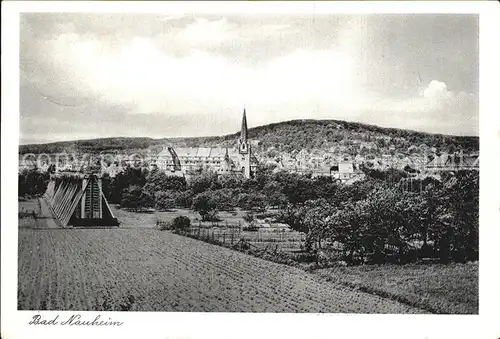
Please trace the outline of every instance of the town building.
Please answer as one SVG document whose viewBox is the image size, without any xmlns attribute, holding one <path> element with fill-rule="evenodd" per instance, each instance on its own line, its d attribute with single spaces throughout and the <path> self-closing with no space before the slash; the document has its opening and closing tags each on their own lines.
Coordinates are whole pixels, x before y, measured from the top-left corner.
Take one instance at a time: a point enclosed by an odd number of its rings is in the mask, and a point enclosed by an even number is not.
<svg viewBox="0 0 500 339">
<path fill-rule="evenodd" d="M 436 156 L 424 166 L 424 170 L 428 172 L 446 172 L 462 170 L 479 170 L 479 154 L 470 154 L 466 155 L 457 152 L 453 154 L 441 154 L 440 156 Z"/>
<path fill-rule="evenodd" d="M 364 178 L 364 173 L 356 167 L 353 161 L 352 161 L 345 158 L 336 164 L 330 167 L 331 177 L 338 180 L 343 183 L 349 182 L 351 181 L 360 179 L 361 177 Z"/>
<path fill-rule="evenodd" d="M 173 147 L 167 146 L 158 154 L 154 160 L 156 167 L 160 170 L 171 175 L 179 175 L 190 176 L 208 170 L 221 174 L 233 174 L 242 175 L 246 178 L 250 178 L 255 172 L 257 165 L 257 161 L 252 152 L 252 147 L 248 137 L 248 131 L 246 113 L 244 108 L 239 139 L 235 147 Z"/>
</svg>

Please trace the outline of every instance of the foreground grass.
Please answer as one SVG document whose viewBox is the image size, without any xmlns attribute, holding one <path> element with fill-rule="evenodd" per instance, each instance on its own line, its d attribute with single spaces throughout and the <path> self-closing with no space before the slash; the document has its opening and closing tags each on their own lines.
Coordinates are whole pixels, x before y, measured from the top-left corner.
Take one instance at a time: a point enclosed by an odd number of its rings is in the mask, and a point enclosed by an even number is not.
<svg viewBox="0 0 500 339">
<path fill-rule="evenodd" d="M 427 310 L 434 313 L 457 314 L 478 314 L 478 264 L 473 262 L 468 264 L 454 264 L 444 265 L 438 264 L 420 265 L 416 264 L 404 265 L 367 265 L 355 267 L 344 267 L 315 270 L 317 274 L 335 282 L 352 287 L 358 288 L 363 291 L 397 300 L 404 303 Z"/>
<path fill-rule="evenodd" d="M 392 265 L 374 266 L 344 267 L 315 270 L 314 272 L 332 282 L 357 289 L 361 292 L 366 292 L 402 303 L 411 308 L 411 306 L 434 313 L 459 314 L 478 314 L 478 264 L 422 265 L 415 265 L 400 266 Z M 167 221 L 179 215 L 189 216 L 191 220 L 197 220 L 198 216 L 194 211 L 183 209 L 177 209 L 170 212 L 138 213 L 118 209 L 112 205 L 112 210 L 122 223 L 120 228 L 153 228 L 157 219 Z M 242 218 L 243 210 L 236 213 L 227 213 L 223 217 L 231 223 L 236 223 Z M 34 219 L 19 218 L 20 228 L 33 228 Z M 367 313 L 378 312 L 370 307 L 356 307 L 356 312 Z M 132 241 L 130 245 L 132 249 L 140 242 Z M 26 210 L 34 207 L 29 204 L 23 204 Z M 391 305 L 389 312 L 400 313 L 401 310 L 393 310 Z M 91 230 L 85 230 L 83 234 L 91 234 Z M 104 248 L 110 248 L 107 243 Z M 78 248 L 72 245 L 71 248 Z M 147 241 L 151 241 L 150 236 Z"/>
<path fill-rule="evenodd" d="M 127 311 L 197 312 L 262 312 L 311 313 L 427 313 L 420 309 L 395 301 L 326 282 L 323 278 L 296 268 L 280 265 L 225 248 L 166 232 L 144 228 L 116 229 L 48 229 L 38 230 L 20 229 L 18 249 L 18 310 Z"/>
</svg>

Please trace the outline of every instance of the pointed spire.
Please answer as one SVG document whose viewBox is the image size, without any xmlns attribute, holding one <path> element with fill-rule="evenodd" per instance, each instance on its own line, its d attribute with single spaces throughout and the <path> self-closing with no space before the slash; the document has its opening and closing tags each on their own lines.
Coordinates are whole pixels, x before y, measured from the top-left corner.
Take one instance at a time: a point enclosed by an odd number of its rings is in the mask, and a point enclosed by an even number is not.
<svg viewBox="0 0 500 339">
<path fill-rule="evenodd" d="M 243 113 L 242 123 L 240 135 L 240 142 L 243 143 L 247 143 L 248 134 L 247 125 L 246 112 L 246 108 L 244 108 Z"/>
</svg>

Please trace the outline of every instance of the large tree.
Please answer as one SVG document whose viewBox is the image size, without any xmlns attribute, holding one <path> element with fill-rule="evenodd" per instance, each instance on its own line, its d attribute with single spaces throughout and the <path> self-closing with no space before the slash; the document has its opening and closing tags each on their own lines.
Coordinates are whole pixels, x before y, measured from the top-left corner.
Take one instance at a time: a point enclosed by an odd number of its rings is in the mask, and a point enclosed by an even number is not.
<svg viewBox="0 0 500 339">
<path fill-rule="evenodd" d="M 199 213 L 203 221 L 213 221 L 217 219 L 217 206 L 214 197 L 214 193 L 211 191 L 205 191 L 198 194 L 193 198 L 192 208 Z"/>
<path fill-rule="evenodd" d="M 129 167 L 126 167 L 124 171 L 117 174 L 114 178 L 110 180 L 109 184 L 109 188 L 110 196 L 107 197 L 110 202 L 115 203 L 120 203 L 122 199 L 122 195 L 125 189 L 129 188 L 131 186 L 136 186 L 143 187 L 146 183 L 146 178 L 149 172 L 145 169 Z"/>
<path fill-rule="evenodd" d="M 452 259 L 459 261 L 477 260 L 479 255 L 478 243 L 479 221 L 479 174 L 474 171 L 459 171 L 455 175 L 442 178 L 445 182 L 440 195 L 441 211 L 439 220 L 439 224 L 431 229 L 433 238 L 435 239 L 442 262 L 447 262 Z"/>
<path fill-rule="evenodd" d="M 18 176 L 18 196 L 35 196 L 40 195 L 44 193 L 47 187 L 50 177 L 49 173 L 45 172 L 41 172 L 36 169 L 30 170 L 25 170 L 21 172 Z"/>
<path fill-rule="evenodd" d="M 251 210 L 264 211 L 268 203 L 268 200 L 266 196 L 260 193 L 240 193 L 237 197 L 237 203 L 240 208 L 247 210 Z"/>
<path fill-rule="evenodd" d="M 172 176 L 166 175 L 165 172 L 155 169 L 148 174 L 146 178 L 146 185 L 148 185 L 149 189 L 153 191 L 166 191 L 170 190 L 175 191 L 182 191 L 186 189 L 187 185 L 185 177 Z"/>
<path fill-rule="evenodd" d="M 122 196 L 120 203 L 120 207 L 129 208 L 133 210 L 141 210 L 153 207 L 154 205 L 154 199 L 149 192 L 145 191 L 142 187 L 136 185 L 132 185 L 127 188 L 123 191 Z"/>
<path fill-rule="evenodd" d="M 193 177 L 189 183 L 189 189 L 194 193 L 192 194 L 197 194 L 205 192 L 205 191 L 218 189 L 222 187 L 218 179 L 218 175 L 216 173 L 209 171 L 204 171 L 199 174 Z"/>
</svg>

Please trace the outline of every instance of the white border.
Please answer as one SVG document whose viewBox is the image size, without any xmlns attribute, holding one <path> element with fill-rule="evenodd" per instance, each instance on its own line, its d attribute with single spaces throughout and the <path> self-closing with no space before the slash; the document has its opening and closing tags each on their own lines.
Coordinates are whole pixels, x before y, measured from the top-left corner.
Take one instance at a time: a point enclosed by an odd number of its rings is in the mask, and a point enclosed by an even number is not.
<svg viewBox="0 0 500 339">
<path fill-rule="evenodd" d="M 496 272 L 498 268 L 500 231 L 499 215 L 500 201 L 498 197 L 500 165 L 499 156 L 500 123 L 498 117 L 500 78 L 497 63 L 500 58 L 497 40 L 500 29 L 500 5 L 496 2 L 343 2 L 334 3 L 330 2 L 214 3 L 201 2 L 172 3 L 150 2 L 55 2 L 2 2 L 2 78 L 1 157 L 2 161 L 1 182 L 1 336 L 8 339 L 50 337 L 70 338 L 108 337 L 135 338 L 145 336 L 153 338 L 256 338 L 269 337 L 302 338 L 371 337 L 394 338 L 478 338 L 493 339 L 500 338 L 500 326 L 496 320 L 500 303 L 500 288 Z M 102 317 L 123 321 L 125 325 L 116 328 L 31 327 L 27 324 L 34 312 L 16 311 L 17 267 L 17 175 L 19 127 L 19 12 L 77 12 L 157 12 L 180 13 L 190 12 L 205 13 L 342 13 L 480 13 L 480 19 L 480 188 L 480 316 L 351 315 L 231 314 L 126 312 L 117 313 L 101 312 Z M 98 312 L 82 312 L 90 317 Z M 70 312 L 56 312 L 62 315 Z"/>
</svg>

